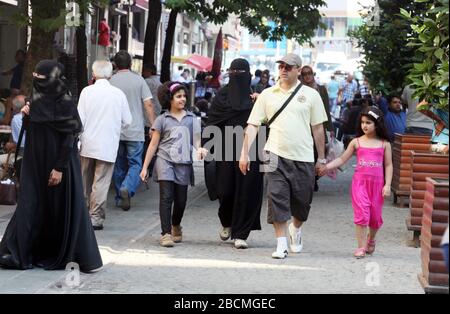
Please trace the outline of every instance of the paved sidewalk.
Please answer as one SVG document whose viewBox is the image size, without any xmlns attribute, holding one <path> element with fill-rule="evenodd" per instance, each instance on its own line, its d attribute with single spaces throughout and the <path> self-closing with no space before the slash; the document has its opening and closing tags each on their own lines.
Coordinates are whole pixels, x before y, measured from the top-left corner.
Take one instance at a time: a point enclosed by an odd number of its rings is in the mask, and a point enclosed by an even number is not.
<svg viewBox="0 0 450 314">
<path fill-rule="evenodd" d="M 309 222 L 304 227 L 304 251 L 297 255 L 291 254 L 286 260 L 275 260 L 270 257 L 276 245 L 272 227 L 266 224 L 267 203 L 265 202 L 261 219 L 263 230 L 251 233 L 248 243 L 251 247 L 247 250 L 235 250 L 231 241 L 221 242 L 218 235 L 220 225 L 217 215 L 218 203 L 209 201 L 204 185 L 201 165 L 196 165 L 197 185 L 189 191 L 189 203 L 182 223 L 185 241 L 173 248 L 163 248 L 157 245 L 160 231 L 158 207 L 159 196 L 157 184 L 152 183 L 149 190 L 142 189 L 132 201 L 132 209 L 127 213 L 113 206 L 111 193 L 104 230 L 96 232 L 105 266 L 101 272 L 89 275 L 82 274 L 80 285 L 76 287 L 67 286 L 68 271 L 45 271 L 38 269 L 23 271 L 0 270 L 0 293 L 178 293 L 182 294 L 205 293 L 423 293 L 416 276 L 420 271 L 420 249 L 409 247 L 407 243 L 411 236 L 404 224 L 408 210 L 391 207 L 392 201 L 387 200 L 384 212 L 385 225 L 379 234 L 377 249 L 375 256 L 360 260 L 353 259 L 352 254 L 356 246 L 354 235 L 353 217 L 348 190 L 353 169 L 350 165 L 346 173 L 339 173 L 337 182 L 324 177 L 320 181 L 320 190 L 315 196 Z M 0 236 L 4 231 L 12 209 L 0 205 Z M 376 275 L 379 270 L 379 281 Z"/>
</svg>

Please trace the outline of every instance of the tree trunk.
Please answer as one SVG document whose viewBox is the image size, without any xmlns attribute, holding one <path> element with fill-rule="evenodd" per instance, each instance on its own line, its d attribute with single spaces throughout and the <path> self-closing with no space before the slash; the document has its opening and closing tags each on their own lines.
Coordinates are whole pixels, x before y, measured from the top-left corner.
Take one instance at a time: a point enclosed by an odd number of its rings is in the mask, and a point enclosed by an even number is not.
<svg viewBox="0 0 450 314">
<path fill-rule="evenodd" d="M 61 11 L 65 6 L 65 0 L 31 0 L 32 13 L 31 38 L 26 60 L 25 63 L 21 88 L 21 92 L 25 95 L 30 95 L 32 90 L 32 74 L 37 63 L 44 59 L 52 59 L 53 45 L 55 30 L 46 31 L 41 26 L 43 19 L 55 19 L 60 16 Z"/>
<path fill-rule="evenodd" d="M 158 32 L 159 23 L 161 18 L 162 11 L 162 7 L 161 0 L 149 0 L 149 13 L 146 30 L 144 46 L 143 67 L 143 72 L 146 66 L 155 65 L 155 57 L 156 47 Z"/>
<path fill-rule="evenodd" d="M 176 21 L 179 10 L 174 9 L 170 11 L 168 26 L 166 32 L 166 37 L 164 45 L 164 49 L 161 64 L 161 82 L 163 83 L 169 81 L 171 77 L 170 68 L 172 49 L 176 25 Z"/>
<path fill-rule="evenodd" d="M 77 28 L 76 33 L 76 38 L 77 46 L 76 44 L 77 52 L 76 50 L 77 58 L 77 73 L 78 97 L 81 93 L 82 89 L 88 86 L 88 79 L 87 50 L 87 46 L 86 29 L 84 23 L 84 13 L 82 13 L 81 18 L 82 24 Z"/>
</svg>

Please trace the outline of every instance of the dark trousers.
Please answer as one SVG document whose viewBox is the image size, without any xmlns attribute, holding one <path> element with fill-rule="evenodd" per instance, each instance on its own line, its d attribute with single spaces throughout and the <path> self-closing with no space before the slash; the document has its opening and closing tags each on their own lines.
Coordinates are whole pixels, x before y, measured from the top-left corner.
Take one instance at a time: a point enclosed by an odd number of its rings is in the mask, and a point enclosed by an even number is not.
<svg viewBox="0 0 450 314">
<path fill-rule="evenodd" d="M 417 127 L 408 127 L 407 129 L 406 127 L 405 134 L 423 135 L 427 135 L 431 136 L 433 132 L 433 130 L 425 128 Z"/>
<path fill-rule="evenodd" d="M 162 235 L 169 233 L 171 233 L 172 225 L 176 226 L 180 225 L 184 212 L 186 206 L 187 198 L 187 194 L 188 186 L 175 184 L 174 182 L 170 181 L 159 181 L 160 191 L 160 206 L 159 204 L 161 227 L 162 231 Z M 172 210 L 172 203 L 173 205 L 173 213 Z"/>
</svg>

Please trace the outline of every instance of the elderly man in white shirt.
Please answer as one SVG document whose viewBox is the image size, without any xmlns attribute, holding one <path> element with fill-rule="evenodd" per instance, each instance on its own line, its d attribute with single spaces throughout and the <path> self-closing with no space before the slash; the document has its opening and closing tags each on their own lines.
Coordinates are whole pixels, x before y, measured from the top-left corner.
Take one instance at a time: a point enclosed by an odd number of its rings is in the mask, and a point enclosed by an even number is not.
<svg viewBox="0 0 450 314">
<path fill-rule="evenodd" d="M 78 105 L 78 110 L 83 126 L 83 132 L 80 139 L 81 145 L 80 155 L 81 159 L 82 174 L 85 196 L 89 209 L 94 230 L 102 230 L 105 217 L 105 209 L 108 191 L 111 181 L 119 145 L 121 130 L 129 126 L 132 121 L 132 117 L 125 94 L 119 89 L 113 86 L 109 82 L 113 72 L 112 64 L 107 61 L 95 61 L 92 67 L 96 83 L 85 88 L 81 93 Z"/>
</svg>

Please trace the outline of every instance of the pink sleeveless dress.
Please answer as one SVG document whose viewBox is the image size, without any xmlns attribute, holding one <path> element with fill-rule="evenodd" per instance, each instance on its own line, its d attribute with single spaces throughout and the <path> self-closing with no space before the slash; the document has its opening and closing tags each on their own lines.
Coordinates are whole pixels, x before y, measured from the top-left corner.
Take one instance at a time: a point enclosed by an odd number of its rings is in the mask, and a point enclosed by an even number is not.
<svg viewBox="0 0 450 314">
<path fill-rule="evenodd" d="M 383 225 L 382 214 L 382 210 L 384 202 L 384 198 L 382 192 L 384 185 L 384 140 L 380 148 L 369 148 L 361 147 L 358 138 L 357 159 L 357 166 L 353 178 L 351 192 L 352 204 L 354 211 L 354 224 L 362 226 L 368 226 L 374 229 L 378 229 Z"/>
</svg>

